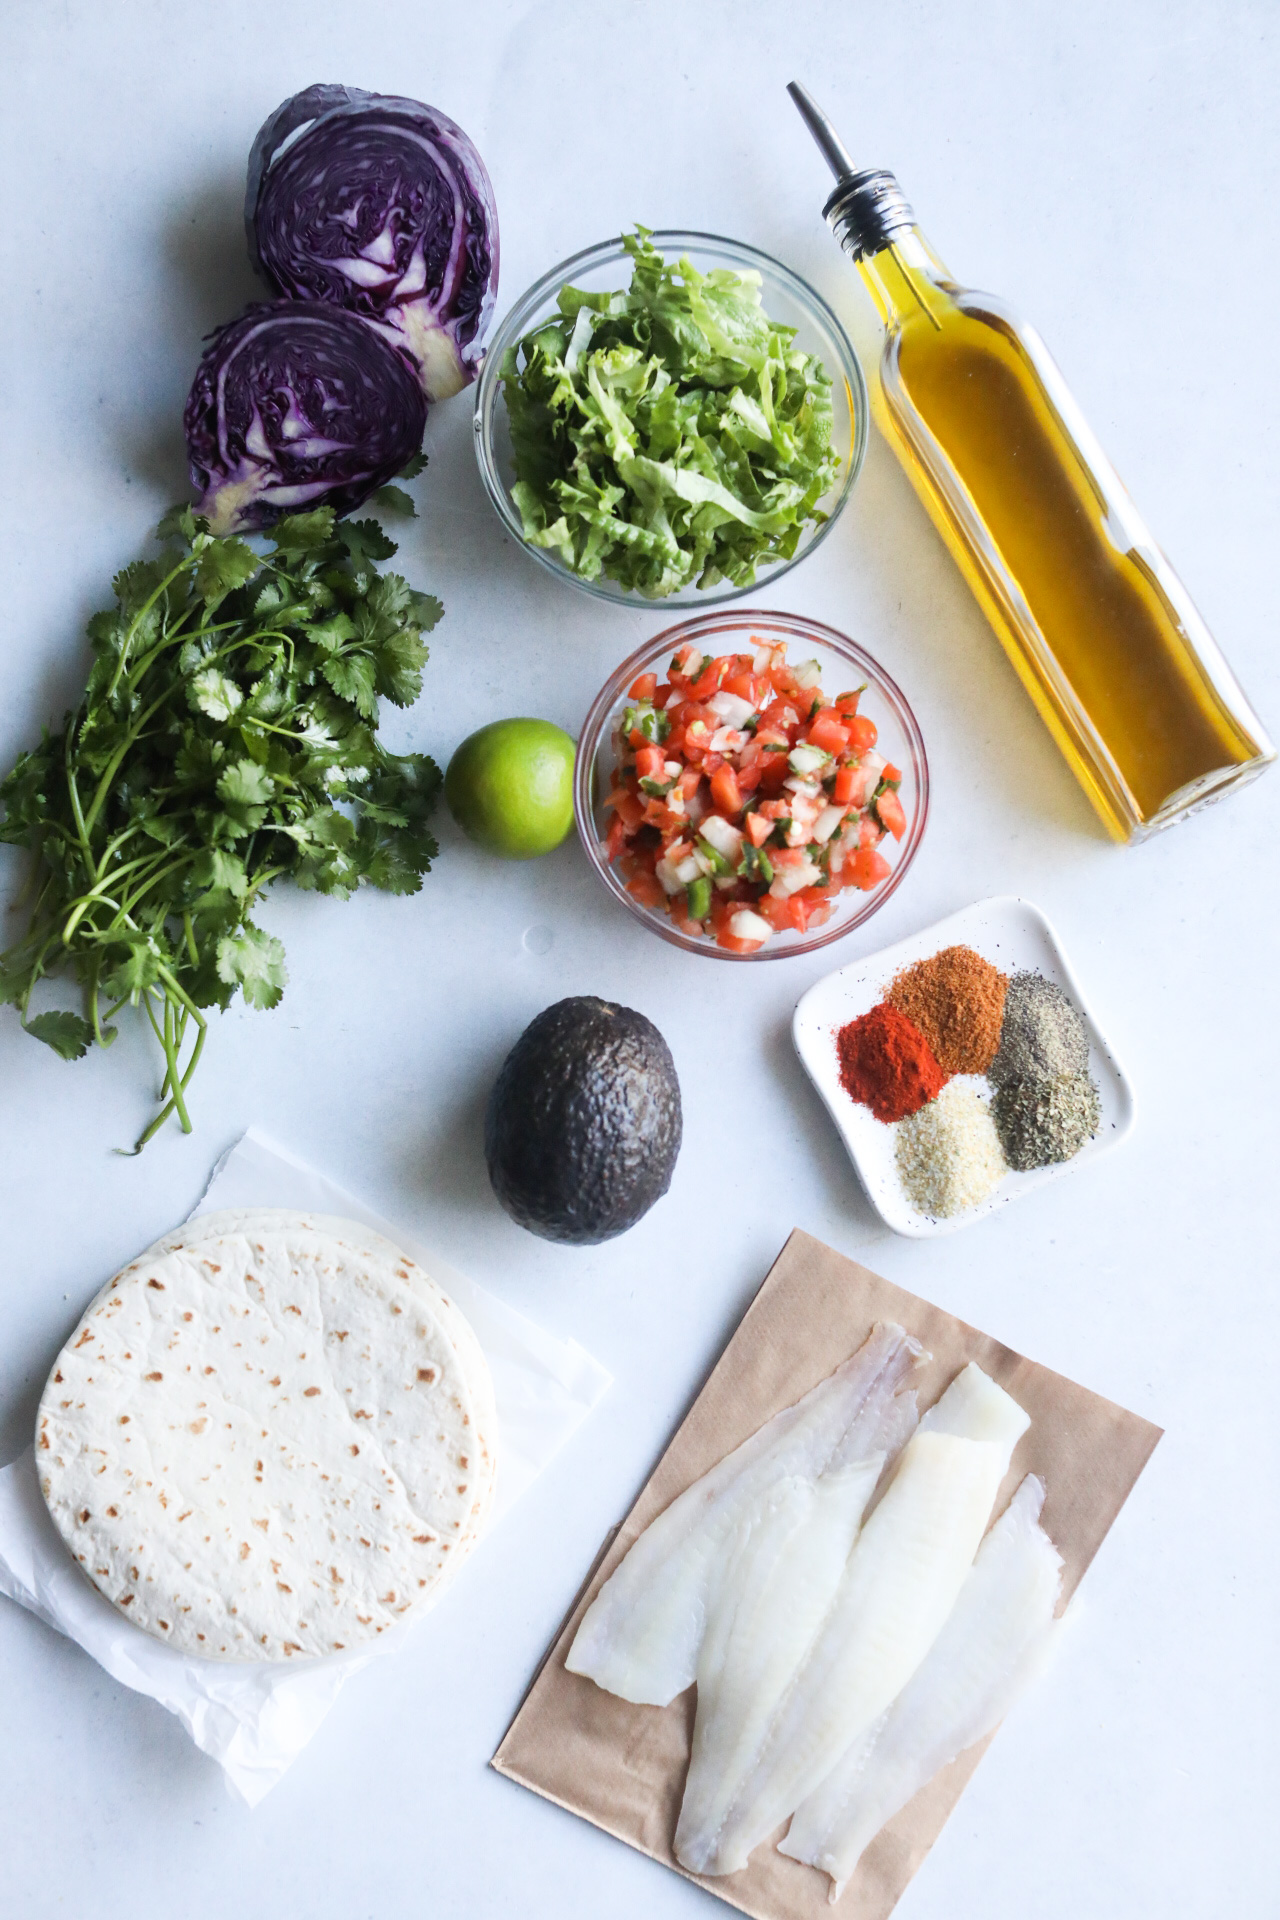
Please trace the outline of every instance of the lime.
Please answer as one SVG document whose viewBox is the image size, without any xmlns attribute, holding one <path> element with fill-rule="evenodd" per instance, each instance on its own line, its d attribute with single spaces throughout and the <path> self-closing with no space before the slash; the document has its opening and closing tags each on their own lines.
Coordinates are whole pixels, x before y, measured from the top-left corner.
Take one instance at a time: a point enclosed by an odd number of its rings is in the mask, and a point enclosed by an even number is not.
<svg viewBox="0 0 1280 1920">
<path fill-rule="evenodd" d="M 555 725 L 538 719 L 516 718 L 489 723 L 465 739 L 452 756 L 445 778 L 445 794 L 449 809 L 460 828 L 481 846 L 505 858 L 528 859 L 547 853 L 563 842 L 573 823 L 574 739 Z"/>
</svg>

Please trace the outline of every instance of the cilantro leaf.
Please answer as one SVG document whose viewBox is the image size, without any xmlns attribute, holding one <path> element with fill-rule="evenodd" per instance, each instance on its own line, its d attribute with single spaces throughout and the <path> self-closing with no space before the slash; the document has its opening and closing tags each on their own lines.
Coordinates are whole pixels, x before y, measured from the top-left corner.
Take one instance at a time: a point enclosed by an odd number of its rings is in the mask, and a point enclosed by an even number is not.
<svg viewBox="0 0 1280 1920">
<path fill-rule="evenodd" d="M 255 1008 L 270 1009 L 280 1002 L 287 977 L 283 944 L 247 922 L 234 933 L 225 935 L 217 943 L 217 973 L 224 983 L 238 985 L 247 1003 Z"/>
<path fill-rule="evenodd" d="M 377 677 L 374 663 L 367 655 L 359 653 L 345 653 L 327 656 L 322 662 L 321 670 L 327 682 L 341 697 L 351 702 L 364 717 L 373 718 L 376 712 Z"/>
<path fill-rule="evenodd" d="M 358 564 L 369 561 L 378 562 L 391 558 L 397 551 L 396 543 L 390 540 L 376 521 L 340 521 L 334 531 L 353 561 Z"/>
<path fill-rule="evenodd" d="M 188 683 L 188 700 L 195 709 L 218 721 L 227 721 L 242 705 L 244 696 L 235 681 L 214 666 L 209 666 L 192 675 Z"/>
<path fill-rule="evenodd" d="M 334 508 L 323 506 L 304 513 L 290 515 L 279 520 L 271 530 L 270 538 L 278 552 L 292 556 L 317 552 L 332 542 L 335 525 Z"/>
<path fill-rule="evenodd" d="M 229 593 L 248 582 L 259 570 L 261 563 L 259 558 L 242 538 L 207 538 L 208 542 L 201 551 L 194 573 L 194 585 L 210 611 L 219 606 Z"/>
<path fill-rule="evenodd" d="M 83 1018 L 70 1011 L 48 1011 L 24 1022 L 25 1031 L 49 1046 L 65 1060 L 71 1061 L 84 1057 L 94 1037 L 92 1028 Z"/>
<path fill-rule="evenodd" d="M 401 488 L 388 484 L 377 490 L 371 497 L 370 504 L 377 509 L 403 514 L 409 517 L 416 517 L 416 506 L 411 496 Z"/>
</svg>

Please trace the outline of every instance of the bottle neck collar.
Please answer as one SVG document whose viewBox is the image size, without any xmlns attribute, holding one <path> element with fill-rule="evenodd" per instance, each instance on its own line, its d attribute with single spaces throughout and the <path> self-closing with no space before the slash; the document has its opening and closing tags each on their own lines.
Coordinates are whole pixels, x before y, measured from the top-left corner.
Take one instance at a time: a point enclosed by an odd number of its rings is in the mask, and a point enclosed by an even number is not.
<svg viewBox="0 0 1280 1920">
<path fill-rule="evenodd" d="M 824 217 L 832 228 L 841 246 L 855 262 L 865 255 L 872 255 L 886 246 L 895 234 L 914 227 L 915 216 L 894 175 L 886 170 L 871 168 L 845 175 L 837 183 L 823 209 Z"/>
</svg>

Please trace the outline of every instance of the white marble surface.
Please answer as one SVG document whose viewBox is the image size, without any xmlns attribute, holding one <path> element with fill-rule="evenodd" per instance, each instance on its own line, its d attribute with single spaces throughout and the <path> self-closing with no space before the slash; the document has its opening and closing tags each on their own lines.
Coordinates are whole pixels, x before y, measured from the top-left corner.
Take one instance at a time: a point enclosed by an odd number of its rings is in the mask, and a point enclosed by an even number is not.
<svg viewBox="0 0 1280 1920">
<path fill-rule="evenodd" d="M 903 1920 L 1269 1917 L 1276 1761 L 1274 1247 L 1278 774 L 1135 853 L 1106 844 L 893 461 L 878 442 L 839 533 L 767 598 L 845 627 L 881 657 L 917 707 L 932 755 L 936 814 L 908 886 L 838 954 L 772 967 L 725 969 L 662 947 L 611 905 L 572 845 L 524 869 L 486 861 L 443 824 L 440 865 L 415 901 L 278 896 L 262 917 L 287 943 L 292 983 L 279 1011 L 219 1020 L 193 1092 L 199 1129 L 122 1160 L 156 1083 L 149 1041 L 128 1032 L 108 1057 L 65 1066 L 0 1015 L 0 1458 L 24 1444 L 46 1368 L 83 1301 L 111 1267 L 188 1211 L 217 1153 L 251 1120 L 434 1241 L 463 1269 L 599 1354 L 619 1383 L 586 1437 L 550 1471 L 402 1656 L 362 1675 L 288 1779 L 248 1816 L 174 1722 L 14 1607 L 0 1607 L 0 1903 L 6 1915 L 367 1916 L 711 1916 L 709 1897 L 485 1769 L 561 1611 L 794 1224 L 1164 1425 L 1168 1434 L 1081 1591 L 1081 1616 L 1054 1672 L 1000 1736 L 900 1909 Z M 934 243 L 963 280 L 1004 293 L 1038 322 L 1109 451 L 1273 730 L 1280 724 L 1275 605 L 1276 16 L 1272 6 L 1157 0 L 792 7 L 669 0 L 627 5 L 222 0 L 222 4 L 10 0 L 5 12 L 3 403 L 0 758 L 6 762 L 81 683 L 83 621 L 181 483 L 180 410 L 203 332 L 253 291 L 238 229 L 245 152 L 264 113 L 317 77 L 420 95 L 459 118 L 488 159 L 503 221 L 503 304 L 556 259 L 637 219 L 735 233 L 785 257 L 864 330 L 862 296 L 818 219 L 826 181 L 782 84 L 806 78 L 862 160 L 896 167 Z M 788 1040 L 793 1002 L 826 969 L 989 893 L 1036 899 L 1052 917 L 1136 1084 L 1141 1121 L 1129 1145 L 970 1232 L 916 1244 L 881 1234 Z M 687 1140 L 670 1197 L 627 1237 L 595 1252 L 559 1251 L 516 1230 L 489 1198 L 478 1143 L 483 1096 L 505 1050 L 535 1010 L 579 990 L 640 1006 L 669 1037 L 684 1083 Z M 447 602 L 421 704 L 392 731 L 440 757 L 487 718 L 530 710 L 574 728 L 604 673 L 653 623 L 570 594 L 504 541 L 480 490 L 465 398 L 438 410 L 405 570 Z"/>
</svg>

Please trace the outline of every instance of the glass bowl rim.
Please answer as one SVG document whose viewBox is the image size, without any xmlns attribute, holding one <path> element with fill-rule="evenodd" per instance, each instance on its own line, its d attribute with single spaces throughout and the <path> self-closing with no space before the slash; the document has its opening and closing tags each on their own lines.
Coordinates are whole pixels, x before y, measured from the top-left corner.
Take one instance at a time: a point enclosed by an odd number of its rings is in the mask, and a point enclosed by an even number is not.
<svg viewBox="0 0 1280 1920">
<path fill-rule="evenodd" d="M 822 295 L 794 269 L 752 244 L 699 229 L 653 229 L 649 236 L 661 252 L 700 246 L 723 251 L 739 264 L 772 274 L 782 281 L 800 305 L 826 328 L 841 357 L 838 374 L 847 387 L 852 441 L 845 475 L 837 482 L 825 520 L 790 558 L 769 563 L 752 582 L 742 586 L 727 584 L 700 593 L 695 601 L 652 599 L 610 581 L 581 579 L 553 555 L 525 541 L 521 519 L 497 470 L 492 425 L 501 397 L 500 366 L 506 349 L 522 337 L 539 306 L 577 273 L 628 258 L 621 233 L 566 257 L 526 289 L 500 321 L 486 347 L 476 387 L 472 424 L 477 463 L 486 495 L 520 548 L 545 570 L 591 596 L 625 608 L 712 608 L 767 589 L 804 559 L 827 537 L 846 505 L 864 465 L 870 434 L 870 405 L 866 376 L 847 329 Z"/>
<path fill-rule="evenodd" d="M 805 615 L 772 609 L 730 607 L 719 613 L 700 614 L 667 627 L 632 652 L 605 682 L 585 717 L 579 737 L 574 772 L 574 810 L 579 839 L 598 878 L 650 931 L 691 953 L 727 961 L 783 960 L 808 954 L 842 938 L 872 917 L 897 890 L 913 861 L 928 823 L 930 796 L 928 761 L 922 731 L 911 706 L 896 681 L 867 650 L 836 628 Z M 610 721 L 632 680 L 651 668 L 654 660 L 688 640 L 698 640 L 708 629 L 755 625 L 789 631 L 789 637 L 809 636 L 828 646 L 866 675 L 868 686 L 885 699 L 906 736 L 917 793 L 915 809 L 889 878 L 864 899 L 864 904 L 847 919 L 831 921 L 787 946 L 768 943 L 749 954 L 734 953 L 703 937 L 687 935 L 666 915 L 642 905 L 623 885 L 612 864 L 603 860 L 595 824 L 595 766 Z"/>
</svg>

